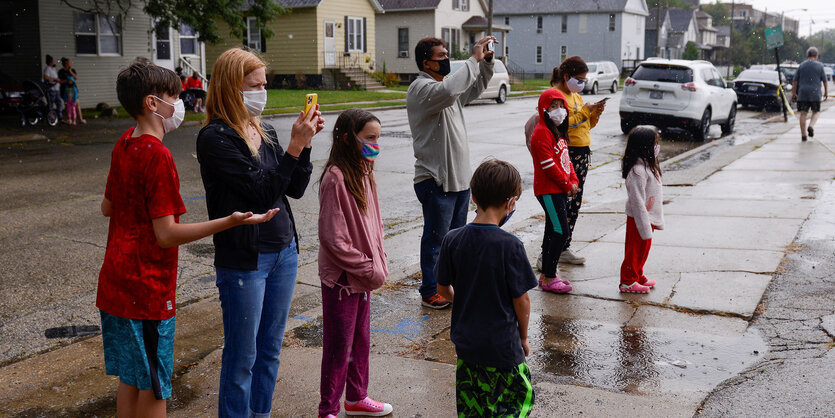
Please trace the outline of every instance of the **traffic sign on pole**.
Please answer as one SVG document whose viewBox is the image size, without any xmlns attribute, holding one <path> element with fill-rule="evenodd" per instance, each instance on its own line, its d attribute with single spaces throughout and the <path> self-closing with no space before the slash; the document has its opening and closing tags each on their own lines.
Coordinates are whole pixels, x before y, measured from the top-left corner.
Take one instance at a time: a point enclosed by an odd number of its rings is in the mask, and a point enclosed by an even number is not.
<svg viewBox="0 0 835 418">
<path fill-rule="evenodd" d="M 781 26 L 773 26 L 775 27 L 766 28 L 765 31 L 766 45 L 767 49 L 775 49 L 784 46 L 784 38 L 782 28 Z"/>
</svg>

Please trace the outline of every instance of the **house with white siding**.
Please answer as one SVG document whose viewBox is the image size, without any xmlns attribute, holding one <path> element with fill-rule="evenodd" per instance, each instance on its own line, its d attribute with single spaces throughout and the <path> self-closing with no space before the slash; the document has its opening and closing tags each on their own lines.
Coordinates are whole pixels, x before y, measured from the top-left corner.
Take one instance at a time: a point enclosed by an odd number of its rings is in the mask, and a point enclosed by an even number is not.
<svg viewBox="0 0 835 418">
<path fill-rule="evenodd" d="M 184 25 L 174 28 L 157 25 L 136 3 L 124 14 L 98 15 L 78 11 L 56 0 L 36 0 L 28 1 L 0 0 L 0 71 L 17 80 L 40 80 L 45 66 L 44 58 L 48 53 L 57 60 L 63 57 L 71 59 L 78 74 L 79 99 L 83 106 L 92 107 L 101 102 L 114 106 L 119 105 L 116 93 L 116 75 L 138 57 L 148 58 L 157 64 L 172 69 L 182 67 L 185 74 L 190 75 L 193 70 L 205 75 L 205 47 L 191 27 Z"/>
<path fill-rule="evenodd" d="M 381 69 L 384 65 L 387 72 L 398 74 L 402 78 L 407 79 L 416 77 L 418 70 L 413 53 L 415 46 L 420 39 L 427 37 L 436 37 L 445 40 L 452 59 L 469 56 L 472 45 L 486 35 L 487 25 L 486 12 L 488 8 L 484 0 L 380 0 L 384 12 L 376 16 L 377 28 L 376 32 L 377 60 Z M 499 41 L 503 45 L 506 40 L 505 35 L 512 29 L 494 18 L 493 27 Z"/>
<path fill-rule="evenodd" d="M 644 48 L 645 20 L 648 12 L 645 0 L 601 0 L 580 2 L 548 1 L 494 0 L 494 20 L 514 28 L 509 34 L 505 50 L 509 68 L 516 71 L 546 76 L 568 56 L 581 56 L 587 61 L 612 61 L 621 69 L 625 63 L 646 57 Z"/>
</svg>

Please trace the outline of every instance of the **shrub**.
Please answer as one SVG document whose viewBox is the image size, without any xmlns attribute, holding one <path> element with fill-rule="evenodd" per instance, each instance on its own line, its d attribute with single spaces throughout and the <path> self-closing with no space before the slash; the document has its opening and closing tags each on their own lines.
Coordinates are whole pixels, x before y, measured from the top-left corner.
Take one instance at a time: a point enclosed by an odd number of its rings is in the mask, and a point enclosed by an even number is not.
<svg viewBox="0 0 835 418">
<path fill-rule="evenodd" d="M 371 74 L 376 80 L 382 84 L 387 87 L 394 87 L 400 85 L 400 79 L 397 75 L 393 73 L 389 73 L 378 71 Z"/>
</svg>

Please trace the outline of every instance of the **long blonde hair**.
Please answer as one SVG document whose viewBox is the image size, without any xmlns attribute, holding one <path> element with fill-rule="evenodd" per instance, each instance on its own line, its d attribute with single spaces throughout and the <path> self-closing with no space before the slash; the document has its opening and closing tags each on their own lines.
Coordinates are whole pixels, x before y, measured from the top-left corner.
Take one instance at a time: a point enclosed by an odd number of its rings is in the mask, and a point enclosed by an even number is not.
<svg viewBox="0 0 835 418">
<path fill-rule="evenodd" d="M 246 75 L 259 68 L 266 67 L 264 61 L 252 52 L 239 48 L 234 48 L 226 51 L 219 56 L 213 67 L 206 100 L 206 124 L 215 119 L 221 119 L 238 133 L 245 141 L 253 156 L 258 157 L 258 150 L 248 135 L 248 126 L 252 124 L 263 141 L 272 144 L 274 139 L 264 134 L 259 116 L 251 116 L 244 105 L 241 90 L 241 86 Z"/>
</svg>

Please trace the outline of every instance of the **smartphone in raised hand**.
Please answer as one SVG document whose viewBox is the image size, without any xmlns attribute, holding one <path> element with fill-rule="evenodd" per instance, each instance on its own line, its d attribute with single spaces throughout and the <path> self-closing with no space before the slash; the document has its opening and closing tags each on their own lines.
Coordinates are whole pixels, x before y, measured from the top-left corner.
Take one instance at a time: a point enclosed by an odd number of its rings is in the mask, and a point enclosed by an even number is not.
<svg viewBox="0 0 835 418">
<path fill-rule="evenodd" d="M 595 104 L 599 104 L 604 103 L 610 99 L 610 97 L 606 97 L 601 100 L 595 103 Z"/>
<path fill-rule="evenodd" d="M 306 95 L 305 99 L 304 112 L 305 116 L 307 116 L 308 112 L 315 106 L 317 105 L 318 101 L 318 94 L 314 93 L 311 93 Z"/>
</svg>

